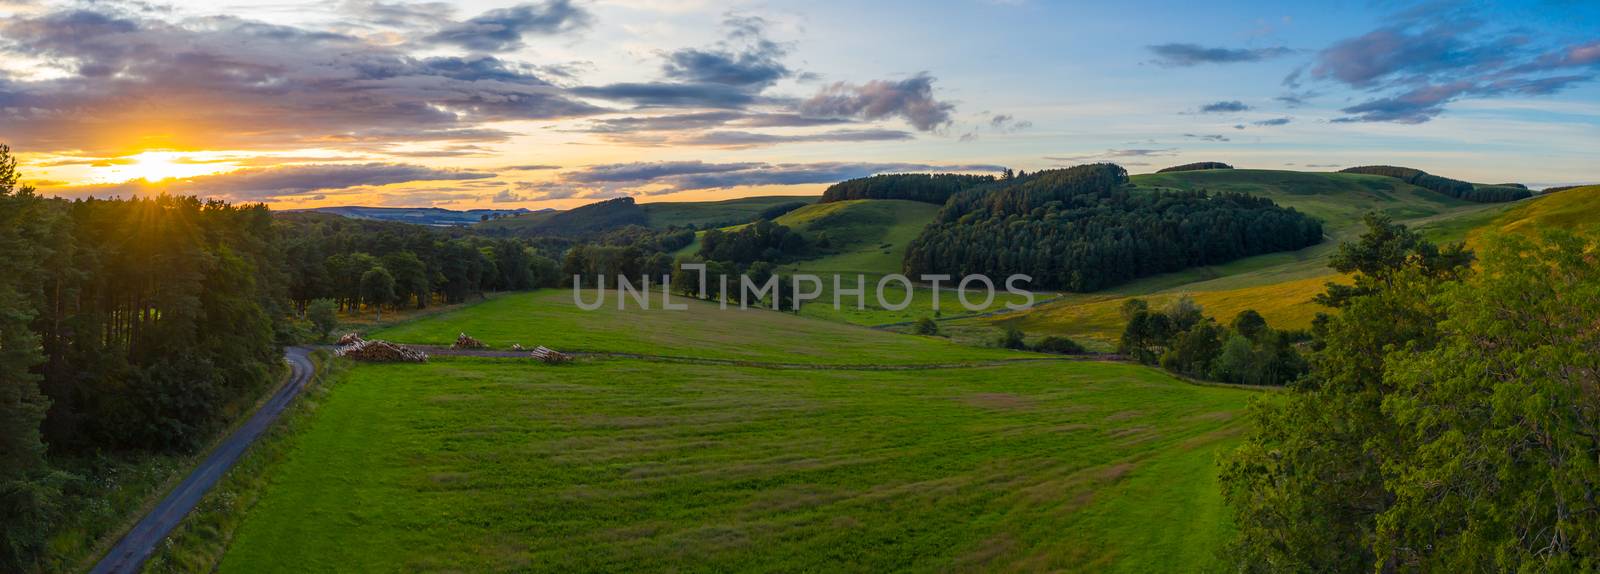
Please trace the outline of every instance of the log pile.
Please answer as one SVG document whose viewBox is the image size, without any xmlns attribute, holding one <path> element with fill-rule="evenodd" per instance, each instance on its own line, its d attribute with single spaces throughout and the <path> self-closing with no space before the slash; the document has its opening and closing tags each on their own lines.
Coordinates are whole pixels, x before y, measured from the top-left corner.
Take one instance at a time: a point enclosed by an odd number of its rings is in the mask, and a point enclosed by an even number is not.
<svg viewBox="0 0 1600 574">
<path fill-rule="evenodd" d="M 543 346 L 539 346 L 530 353 L 531 357 L 547 364 L 560 364 L 569 362 L 573 359 L 570 355 L 553 350 Z"/>
<path fill-rule="evenodd" d="M 463 332 L 459 334 L 458 338 L 451 348 L 458 350 L 483 349 L 487 348 L 487 345 L 469 336 Z"/>
<path fill-rule="evenodd" d="M 411 362 L 420 363 L 427 362 L 428 356 L 424 352 L 401 345 L 379 340 L 362 340 L 355 343 L 341 347 L 334 353 L 338 356 L 360 361 L 375 362 Z"/>
<path fill-rule="evenodd" d="M 518 343 L 513 343 L 510 347 L 511 352 L 512 351 L 520 352 L 528 350 Z"/>
<path fill-rule="evenodd" d="M 361 342 L 363 340 L 358 332 L 351 332 L 343 335 L 338 339 L 337 344 L 339 346 L 345 346 Z"/>
</svg>

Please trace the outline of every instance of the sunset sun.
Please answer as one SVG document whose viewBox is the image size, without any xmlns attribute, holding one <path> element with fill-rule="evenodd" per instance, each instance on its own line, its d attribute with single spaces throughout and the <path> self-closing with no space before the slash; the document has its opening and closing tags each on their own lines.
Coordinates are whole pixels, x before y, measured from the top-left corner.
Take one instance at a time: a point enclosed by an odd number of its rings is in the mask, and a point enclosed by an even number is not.
<svg viewBox="0 0 1600 574">
<path fill-rule="evenodd" d="M 238 167 L 233 158 L 212 152 L 182 152 L 162 150 L 154 150 L 107 160 L 95 168 L 94 181 L 105 183 L 117 183 L 134 180 L 145 180 L 151 182 L 192 177 L 232 171 Z"/>
</svg>

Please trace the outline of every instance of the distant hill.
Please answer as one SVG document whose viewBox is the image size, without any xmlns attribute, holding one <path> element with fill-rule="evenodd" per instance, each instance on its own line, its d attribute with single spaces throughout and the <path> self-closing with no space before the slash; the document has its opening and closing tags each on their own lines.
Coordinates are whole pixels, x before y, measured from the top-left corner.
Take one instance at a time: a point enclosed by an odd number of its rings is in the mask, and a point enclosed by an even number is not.
<svg viewBox="0 0 1600 574">
<path fill-rule="evenodd" d="M 1434 175 L 1412 168 L 1379 165 L 1377 166 L 1362 166 L 1343 169 L 1340 173 L 1368 174 L 1394 178 L 1452 197 L 1478 203 L 1500 203 L 1525 199 L 1533 194 L 1523 186 L 1512 184 L 1490 185 L 1476 184 Z"/>
<path fill-rule="evenodd" d="M 468 225 L 480 223 L 484 218 L 509 217 L 537 213 L 524 208 L 506 210 L 490 209 L 477 209 L 460 211 L 433 207 L 425 208 L 398 208 L 355 206 L 339 206 L 287 211 L 300 211 L 332 214 L 354 219 L 392 221 L 434 226 Z"/>
<path fill-rule="evenodd" d="M 722 201 L 637 203 L 630 197 L 601 201 L 565 211 L 537 212 L 479 223 L 474 229 L 490 234 L 529 236 L 570 236 L 604 231 L 630 225 L 636 225 L 657 229 L 692 226 L 701 229 L 723 227 L 751 222 L 764 216 L 773 217 L 816 201 L 816 196 L 757 196 Z"/>
<path fill-rule="evenodd" d="M 1166 173 L 1188 171 L 1193 171 L 1219 169 L 1235 169 L 1231 165 L 1220 162 L 1198 162 L 1194 163 L 1186 164 L 1165 168 L 1157 171 L 1157 173 Z"/>
<path fill-rule="evenodd" d="M 1359 226 L 1363 214 L 1370 211 L 1385 213 L 1398 220 L 1403 220 L 1431 216 L 1472 205 L 1470 202 L 1436 193 L 1391 177 L 1360 174 L 1243 169 L 1190 171 L 1134 175 L 1129 180 L 1141 189 L 1174 189 L 1242 192 L 1269 198 L 1281 206 L 1290 207 L 1322 219 L 1329 232 Z"/>
</svg>

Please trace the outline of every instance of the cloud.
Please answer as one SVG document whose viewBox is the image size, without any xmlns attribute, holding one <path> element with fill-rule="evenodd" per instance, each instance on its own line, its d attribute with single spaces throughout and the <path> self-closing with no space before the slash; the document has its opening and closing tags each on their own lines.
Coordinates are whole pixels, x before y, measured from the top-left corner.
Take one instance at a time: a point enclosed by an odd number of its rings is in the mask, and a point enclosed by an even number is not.
<svg viewBox="0 0 1600 574">
<path fill-rule="evenodd" d="M 454 11 L 454 6 L 446 2 L 398 2 L 388 3 L 375 0 L 347 0 L 340 5 L 341 12 L 361 22 L 386 27 L 407 29 L 433 27 L 442 22 L 447 22 Z"/>
<path fill-rule="evenodd" d="M 1227 136 L 1219 134 L 1204 134 L 1184 133 L 1183 137 L 1187 138 L 1213 142 L 1227 142 L 1231 140 Z"/>
<path fill-rule="evenodd" d="M 70 196 L 105 196 L 125 194 L 145 195 L 162 192 L 175 194 L 222 198 L 234 201 L 261 201 L 309 194 L 313 192 L 344 189 L 362 186 L 379 186 L 411 182 L 485 179 L 494 177 L 494 173 L 439 169 L 407 164 L 368 163 L 364 164 L 317 164 L 251 168 L 178 180 L 165 180 L 154 182 L 138 180 L 121 184 L 70 187 L 54 190 Z"/>
<path fill-rule="evenodd" d="M 1013 133 L 1031 128 L 1033 123 L 1027 120 L 1017 120 L 1012 114 L 998 114 L 991 117 L 989 124 L 991 128 L 1002 133 Z M 964 138 L 969 135 L 976 137 L 976 134 L 965 134 Z"/>
<path fill-rule="evenodd" d="M 598 165 L 564 173 L 560 181 L 533 185 L 529 187 L 547 190 L 542 199 L 555 199 L 563 197 L 600 197 L 625 191 L 645 195 L 660 195 L 694 190 L 721 189 L 748 186 L 817 184 L 830 183 L 882 173 L 943 171 L 968 172 L 998 172 L 1003 166 L 983 164 L 959 165 L 939 165 L 915 163 L 874 163 L 852 162 L 786 163 L 777 164 L 761 162 L 709 163 L 698 161 L 667 161 Z"/>
<path fill-rule="evenodd" d="M 526 164 L 524 165 L 516 165 L 501 167 L 496 171 L 535 171 L 554 170 L 561 169 L 562 166 L 546 164 Z"/>
<path fill-rule="evenodd" d="M 1175 148 L 1134 148 L 1132 149 L 1108 149 L 1100 153 L 1081 155 L 1059 156 L 1045 156 L 1045 159 L 1053 161 L 1072 163 L 1095 161 L 1113 160 L 1119 158 L 1137 158 L 1171 156 L 1175 155 L 1180 151 Z"/>
<path fill-rule="evenodd" d="M 786 143 L 847 142 L 908 140 L 915 138 L 911 133 L 899 130 L 879 129 L 865 129 L 863 130 L 836 130 L 807 134 L 774 134 L 740 131 L 713 131 L 697 134 L 691 137 L 672 140 L 670 143 L 677 145 L 697 145 L 734 148 L 770 145 Z"/>
<path fill-rule="evenodd" d="M 780 61 L 789 52 L 786 47 L 765 37 L 766 21 L 758 17 L 744 17 L 728 16 L 723 23 L 728 30 L 728 39 L 711 48 L 684 48 L 664 54 L 663 74 L 670 79 L 691 83 L 707 83 L 764 88 L 795 73 Z"/>
<path fill-rule="evenodd" d="M 592 21 L 592 16 L 584 9 L 574 5 L 568 0 L 548 0 L 541 4 L 524 4 L 508 8 L 491 10 L 468 20 L 447 25 L 422 40 L 427 43 L 451 45 L 478 52 L 504 52 L 523 48 L 523 37 L 530 34 L 555 35 L 587 27 Z"/>
<path fill-rule="evenodd" d="M 1280 118 L 1274 118 L 1252 122 L 1253 125 L 1265 127 L 1286 125 L 1292 122 L 1292 118 L 1286 117 L 1282 117 Z"/>
<path fill-rule="evenodd" d="M 8 39 L 0 53 L 69 64 L 66 77 L 31 82 L 0 75 L 0 132 L 38 152 L 69 150 L 110 155 L 151 147 L 248 149 L 306 147 L 368 148 L 415 141 L 497 141 L 512 134 L 481 126 L 494 121 L 582 117 L 606 111 L 575 99 L 521 65 L 489 56 L 420 58 L 361 38 L 223 16 L 167 21 L 86 10 L 65 10 L 0 21 L 0 35 Z"/>
<path fill-rule="evenodd" d="M 1207 64 L 1217 64 L 1255 62 L 1283 56 L 1293 53 L 1291 49 L 1284 47 L 1275 47 L 1248 49 L 1211 48 L 1189 43 L 1169 43 L 1165 44 L 1147 46 L 1156 56 L 1154 63 L 1167 67 L 1189 67 Z"/>
<path fill-rule="evenodd" d="M 687 48 L 661 53 L 664 81 L 626 82 L 574 88 L 574 93 L 587 97 L 626 102 L 645 107 L 741 109 L 757 104 L 777 103 L 774 99 L 762 96 L 761 92 L 779 80 L 795 73 L 780 61 L 788 52 L 786 47 L 765 37 L 765 21 L 758 18 L 728 17 L 723 21 L 727 36 L 712 47 Z"/>
<path fill-rule="evenodd" d="M 800 112 L 808 116 L 857 118 L 867 120 L 877 120 L 890 117 L 901 117 L 920 131 L 934 131 L 950 124 L 954 105 L 934 98 L 932 92 L 933 77 L 924 72 L 902 81 L 875 80 L 859 85 L 839 82 L 825 87 L 798 106 Z"/>
<path fill-rule="evenodd" d="M 1411 124 L 1425 123 L 1445 112 L 1450 103 L 1467 98 L 1482 98 L 1513 94 L 1535 96 L 1552 94 L 1594 79 L 1600 67 L 1600 40 L 1564 46 L 1540 46 L 1523 32 L 1487 30 L 1477 21 L 1452 16 L 1433 22 L 1418 20 L 1381 28 L 1338 42 L 1318 54 L 1310 72 L 1312 78 L 1376 94 L 1367 100 L 1340 110 L 1349 115 L 1332 120 L 1338 122 L 1389 122 Z"/>
<path fill-rule="evenodd" d="M 1223 113 L 1242 112 L 1251 109 L 1251 107 L 1237 100 L 1231 101 L 1220 101 L 1204 105 L 1199 109 L 1200 113 Z"/>
</svg>

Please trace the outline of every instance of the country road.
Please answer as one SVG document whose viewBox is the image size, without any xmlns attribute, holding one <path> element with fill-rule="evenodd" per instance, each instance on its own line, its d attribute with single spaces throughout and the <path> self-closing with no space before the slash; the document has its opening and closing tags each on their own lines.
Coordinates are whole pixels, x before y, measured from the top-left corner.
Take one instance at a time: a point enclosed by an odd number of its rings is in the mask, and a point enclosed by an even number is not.
<svg viewBox="0 0 1600 574">
<path fill-rule="evenodd" d="M 292 347 L 285 350 L 285 359 L 290 363 L 291 373 L 289 378 L 264 405 L 220 444 L 184 480 L 129 531 L 91 571 L 95 574 L 137 572 L 159 544 L 184 518 L 241 457 L 253 442 L 283 413 L 314 375 L 314 368 L 309 358 L 310 348 Z"/>
</svg>

